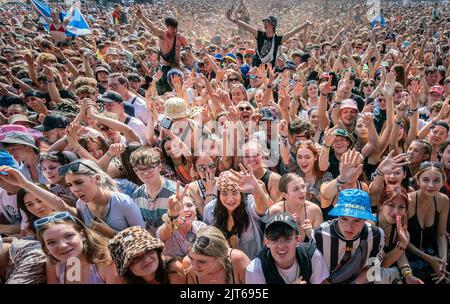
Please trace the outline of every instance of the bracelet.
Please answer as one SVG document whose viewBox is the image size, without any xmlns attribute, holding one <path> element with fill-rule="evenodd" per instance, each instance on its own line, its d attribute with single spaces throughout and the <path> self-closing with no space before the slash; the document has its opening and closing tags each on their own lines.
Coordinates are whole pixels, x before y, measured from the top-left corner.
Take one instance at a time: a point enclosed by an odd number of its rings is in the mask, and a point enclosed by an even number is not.
<svg viewBox="0 0 450 304">
<path fill-rule="evenodd" d="M 284 136 L 280 135 L 280 137 L 283 139 L 285 139 L 289 136 Z"/>
<path fill-rule="evenodd" d="M 377 168 L 375 171 L 376 176 L 377 175 L 383 176 L 386 175 Z"/>
<path fill-rule="evenodd" d="M 347 182 L 343 181 L 342 181 L 338 178 L 340 177 L 336 178 L 336 183 L 339 185 L 343 185 Z"/>
<path fill-rule="evenodd" d="M 412 271 L 410 270 L 403 270 L 405 271 L 401 271 L 403 272 L 401 273 L 404 278 L 405 278 L 412 275 Z"/>
<path fill-rule="evenodd" d="M 406 248 L 401 246 L 400 242 L 397 242 L 396 247 L 397 248 L 402 251 L 405 251 L 406 249 Z"/>
</svg>

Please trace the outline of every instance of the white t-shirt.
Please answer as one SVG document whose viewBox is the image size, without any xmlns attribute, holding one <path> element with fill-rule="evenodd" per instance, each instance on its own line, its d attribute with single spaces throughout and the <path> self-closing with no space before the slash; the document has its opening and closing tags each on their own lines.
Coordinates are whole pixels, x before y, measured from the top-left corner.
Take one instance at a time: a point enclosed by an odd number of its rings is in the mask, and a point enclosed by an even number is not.
<svg viewBox="0 0 450 304">
<path fill-rule="evenodd" d="M 313 284 L 321 284 L 324 280 L 328 278 L 330 274 L 325 260 L 320 251 L 316 249 L 314 253 L 311 261 L 312 267 L 312 273 L 309 281 Z M 267 284 L 264 275 L 262 268 L 261 261 L 258 257 L 254 258 L 247 267 L 245 280 L 246 284 Z M 298 275 L 301 271 L 299 265 L 296 261 L 290 268 L 286 269 L 281 269 L 277 267 L 279 273 L 286 283 L 286 284 L 290 284 L 298 279 Z"/>
<path fill-rule="evenodd" d="M 131 98 L 125 101 L 133 106 L 135 111 L 135 117 L 142 121 L 145 125 L 146 125 L 149 119 L 149 112 L 146 105 L 146 101 L 144 99 L 137 95 L 130 93 L 132 96 Z"/>
<path fill-rule="evenodd" d="M 141 144 L 143 144 L 143 145 L 147 142 L 145 134 L 145 131 L 146 127 L 142 121 L 134 117 L 129 116 L 130 120 L 128 121 L 127 125 L 135 131 L 140 138 L 141 140 Z"/>
</svg>

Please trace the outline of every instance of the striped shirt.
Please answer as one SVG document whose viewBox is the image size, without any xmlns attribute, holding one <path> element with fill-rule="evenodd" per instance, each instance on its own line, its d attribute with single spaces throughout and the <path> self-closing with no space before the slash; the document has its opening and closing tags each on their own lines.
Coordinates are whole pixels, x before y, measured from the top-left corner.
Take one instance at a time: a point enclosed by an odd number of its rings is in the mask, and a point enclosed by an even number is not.
<svg viewBox="0 0 450 304">
<path fill-rule="evenodd" d="M 146 223 L 146 227 L 152 234 L 154 237 L 156 234 L 157 228 L 163 224 L 162 217 L 168 210 L 168 198 L 176 193 L 176 183 L 163 177 L 163 185 L 159 193 L 153 198 L 149 196 L 146 184 L 142 185 L 136 189 L 132 196 L 137 204 Z M 180 191 L 183 191 L 183 187 L 180 187 Z"/>
<path fill-rule="evenodd" d="M 321 251 L 330 270 L 330 274 L 338 269 L 345 254 L 347 244 L 352 245 L 351 255 L 353 255 L 360 244 L 361 239 L 367 238 L 367 260 L 372 257 L 376 257 L 382 250 L 385 242 L 384 231 L 378 227 L 374 226 L 367 222 L 366 221 L 361 232 L 354 240 L 346 240 L 336 231 L 336 227 L 338 224 L 338 219 L 334 219 L 323 223 L 317 228 L 313 230 L 312 236 L 318 250 Z"/>
</svg>

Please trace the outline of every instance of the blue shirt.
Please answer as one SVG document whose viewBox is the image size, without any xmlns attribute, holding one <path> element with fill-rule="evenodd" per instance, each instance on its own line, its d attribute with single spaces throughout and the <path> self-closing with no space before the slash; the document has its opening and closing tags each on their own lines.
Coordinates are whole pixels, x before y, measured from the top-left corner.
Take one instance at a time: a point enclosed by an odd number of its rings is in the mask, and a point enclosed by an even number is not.
<svg viewBox="0 0 450 304">
<path fill-rule="evenodd" d="M 133 226 L 138 226 L 145 227 L 144 222 L 139 209 L 133 199 L 126 195 L 118 192 L 112 192 L 111 198 L 106 209 L 106 215 L 104 220 L 112 229 L 120 231 Z M 88 226 L 90 226 L 93 217 L 86 203 L 79 199 L 76 204 L 76 207 L 83 222 Z"/>
</svg>

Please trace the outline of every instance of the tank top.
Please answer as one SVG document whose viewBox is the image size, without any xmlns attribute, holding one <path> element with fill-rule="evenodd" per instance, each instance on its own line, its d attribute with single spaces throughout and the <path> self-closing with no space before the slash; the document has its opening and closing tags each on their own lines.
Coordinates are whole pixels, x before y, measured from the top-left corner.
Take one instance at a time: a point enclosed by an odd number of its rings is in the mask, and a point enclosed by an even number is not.
<svg viewBox="0 0 450 304">
<path fill-rule="evenodd" d="M 49 29 L 50 31 L 65 32 L 65 29 L 63 25 L 61 24 L 57 25 L 59 26 L 57 28 L 53 22 L 51 25 L 50 23 Z"/>
<path fill-rule="evenodd" d="M 90 264 L 89 267 L 89 275 L 88 284 L 104 284 L 106 283 L 101 277 L 99 273 L 95 264 Z M 60 263 L 58 267 L 59 267 L 59 276 L 58 281 L 59 279 L 59 284 L 65 284 L 65 278 L 66 270 L 65 272 L 66 267 L 65 263 Z"/>
<path fill-rule="evenodd" d="M 286 205 L 286 201 L 283 201 L 283 212 L 286 213 L 291 213 L 289 212 L 288 211 Z M 307 214 L 306 203 L 305 201 L 304 207 L 305 221 L 307 218 Z M 304 241 L 302 241 L 308 243 L 310 241 L 309 237 L 305 235 Z"/>
<path fill-rule="evenodd" d="M 396 228 L 396 224 L 391 224 L 389 239 L 389 241 L 385 243 L 385 245 L 383 249 L 386 254 L 393 250 L 396 246 L 397 234 Z M 379 227 L 379 213 L 377 213 L 376 216 L 376 226 Z"/>
<path fill-rule="evenodd" d="M 432 226 L 423 228 L 421 226 L 417 214 L 418 196 L 418 192 L 416 192 L 416 200 L 415 213 L 408 221 L 408 230 L 410 234 L 410 242 L 416 247 L 421 250 L 429 248 L 434 249 L 435 255 L 438 251 L 437 244 L 437 232 L 438 228 L 439 214 L 437 211 L 437 206 L 436 197 L 434 197 L 434 202 L 435 210 L 433 224 Z"/>
<path fill-rule="evenodd" d="M 161 57 L 167 62 L 171 64 L 175 61 L 176 51 L 176 41 L 177 35 L 176 35 L 173 40 L 173 44 L 171 49 L 168 53 L 164 54 L 161 54 Z"/>
<path fill-rule="evenodd" d="M 331 203 L 330 206 L 329 206 L 325 208 L 321 208 L 324 220 L 325 221 L 331 220 L 337 218 L 337 217 L 329 215 L 328 213 L 334 208 L 334 203 L 338 196 L 339 195 L 335 195 L 333 198 Z M 357 185 L 357 189 L 360 189 L 361 191 L 362 187 L 360 180 L 356 181 Z"/>
<path fill-rule="evenodd" d="M 266 171 L 263 176 L 262 176 L 260 180 L 264 183 L 267 193 L 270 193 L 269 188 L 269 184 L 270 176 L 272 172 L 273 171 L 267 170 Z"/>
</svg>

